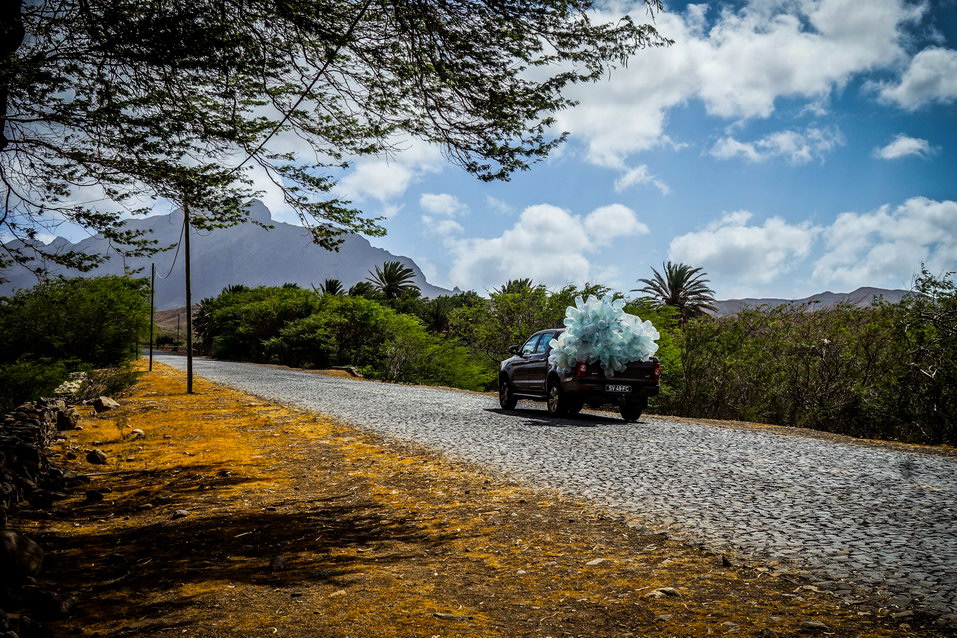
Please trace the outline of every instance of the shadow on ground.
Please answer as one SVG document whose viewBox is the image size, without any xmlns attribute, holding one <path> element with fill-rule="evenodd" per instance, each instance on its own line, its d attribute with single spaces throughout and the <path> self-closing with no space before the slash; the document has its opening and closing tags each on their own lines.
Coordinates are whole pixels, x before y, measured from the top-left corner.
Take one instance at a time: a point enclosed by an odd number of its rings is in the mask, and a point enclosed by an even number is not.
<svg viewBox="0 0 957 638">
<path fill-rule="evenodd" d="M 95 609 L 78 606 L 78 617 L 137 619 L 139 632 L 145 630 L 144 621 L 183 618 L 176 613 L 196 606 L 196 598 L 232 584 L 251 584 L 274 589 L 291 589 L 324 584 L 347 587 L 351 576 L 374 562 L 377 567 L 409 560 L 447 542 L 451 536 L 419 530 L 414 521 L 402 520 L 350 487 L 322 491 L 338 495 L 318 498 L 277 483 L 276 489 L 248 488 L 259 478 L 235 476 L 226 466 L 196 465 L 159 471 L 117 472 L 113 491 L 104 493 L 104 501 L 63 503 L 52 515 L 63 523 L 77 525 L 76 531 L 63 535 L 49 534 L 37 540 L 58 550 L 48 559 L 44 577 L 63 592 L 80 592 L 80 601 L 95 601 Z M 190 514 L 174 519 L 175 511 L 182 508 Z"/>
<path fill-rule="evenodd" d="M 552 417 L 546 410 L 524 409 L 505 410 L 500 408 L 487 408 L 485 411 L 522 420 L 523 425 L 535 427 L 588 428 L 605 425 L 632 425 L 619 418 L 614 418 L 588 412 L 584 412 L 568 417 Z"/>
</svg>

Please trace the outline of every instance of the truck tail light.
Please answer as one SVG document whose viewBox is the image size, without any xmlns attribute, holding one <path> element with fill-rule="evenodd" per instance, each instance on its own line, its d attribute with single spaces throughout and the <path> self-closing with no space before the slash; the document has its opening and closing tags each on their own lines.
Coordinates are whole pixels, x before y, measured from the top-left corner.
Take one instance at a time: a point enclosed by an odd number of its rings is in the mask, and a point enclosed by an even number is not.
<svg viewBox="0 0 957 638">
<path fill-rule="evenodd" d="M 656 362 L 654 368 L 653 376 L 655 381 L 659 383 L 661 376 L 661 367 L 660 362 Z"/>
<path fill-rule="evenodd" d="M 587 373 L 587 364 L 584 362 L 579 362 L 576 367 L 576 377 L 584 377 Z"/>
</svg>

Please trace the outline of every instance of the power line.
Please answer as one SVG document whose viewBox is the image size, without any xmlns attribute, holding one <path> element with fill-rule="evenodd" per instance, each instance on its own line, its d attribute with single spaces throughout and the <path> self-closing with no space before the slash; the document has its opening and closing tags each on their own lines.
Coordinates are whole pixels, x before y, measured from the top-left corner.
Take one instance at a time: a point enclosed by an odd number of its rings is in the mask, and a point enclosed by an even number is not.
<svg viewBox="0 0 957 638">
<path fill-rule="evenodd" d="M 160 276 L 160 279 L 166 280 L 171 274 L 177 260 L 182 242 L 186 226 L 186 218 L 184 212 L 184 220 L 183 224 L 179 238 L 176 243 L 177 247 L 174 256 L 173 262 L 172 262 L 169 270 L 165 276 Z"/>
</svg>

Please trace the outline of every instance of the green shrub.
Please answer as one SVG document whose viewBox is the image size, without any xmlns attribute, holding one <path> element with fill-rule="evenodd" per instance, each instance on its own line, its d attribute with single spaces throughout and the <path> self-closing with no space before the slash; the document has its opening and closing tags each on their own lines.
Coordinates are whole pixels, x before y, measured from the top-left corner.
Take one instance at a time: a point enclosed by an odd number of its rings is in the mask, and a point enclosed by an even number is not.
<svg viewBox="0 0 957 638">
<path fill-rule="evenodd" d="M 88 278 L 61 278 L 45 282 L 31 289 L 18 292 L 13 297 L 0 299 L 0 403 L 7 406 L 48 395 L 74 371 L 95 368 L 122 367 L 138 355 L 139 338 L 146 333 L 149 322 L 149 292 L 146 280 L 114 276 Z M 108 388 L 118 387 L 121 383 L 113 381 L 101 385 Z M 126 377 L 127 373 L 118 371 L 117 377 Z"/>
<path fill-rule="evenodd" d="M 48 358 L 36 360 L 24 359 L 11 363 L 0 363 L 0 412 L 6 412 L 26 401 L 31 401 L 43 396 L 50 396 L 57 387 L 68 378 L 70 371 L 69 362 L 57 361 Z"/>
</svg>

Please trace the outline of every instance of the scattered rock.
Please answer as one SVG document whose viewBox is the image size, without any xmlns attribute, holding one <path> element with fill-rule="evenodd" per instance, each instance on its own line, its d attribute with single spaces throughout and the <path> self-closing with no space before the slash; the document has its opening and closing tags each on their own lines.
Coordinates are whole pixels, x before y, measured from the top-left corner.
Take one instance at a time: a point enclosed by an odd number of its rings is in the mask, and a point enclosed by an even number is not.
<svg viewBox="0 0 957 638">
<path fill-rule="evenodd" d="M 903 612 L 898 612 L 890 614 L 891 617 L 897 619 L 909 618 L 914 615 L 912 611 L 901 611 Z"/>
<path fill-rule="evenodd" d="M 185 518 L 189 516 L 189 511 L 181 509 L 174 511 L 171 517 L 172 520 L 175 520 Z"/>
<path fill-rule="evenodd" d="M 270 571 L 284 571 L 287 567 L 287 563 L 284 555 L 278 555 L 273 557 L 270 563 L 269 567 Z"/>
<path fill-rule="evenodd" d="M 77 429 L 77 425 L 80 417 L 79 413 L 76 409 L 71 407 L 57 411 L 57 429 L 61 431 Z"/>
<path fill-rule="evenodd" d="M 119 403 L 109 397 L 101 396 L 93 401 L 94 412 L 99 413 L 117 409 L 121 407 Z"/>
<path fill-rule="evenodd" d="M 673 617 L 673 615 L 669 614 L 661 614 L 656 617 L 656 620 L 663 622 L 665 622 L 670 621 Z"/>
<path fill-rule="evenodd" d="M 97 465 L 103 465 L 107 463 L 107 455 L 102 451 L 98 449 L 94 449 L 87 452 L 86 459 L 89 463 Z"/>
<path fill-rule="evenodd" d="M 670 597 L 678 597 L 682 594 L 676 589 L 671 587 L 662 587 L 664 588 L 659 588 L 645 594 L 645 597 L 655 598 Z"/>
<path fill-rule="evenodd" d="M 146 438 L 145 432 L 141 429 L 132 429 L 127 436 L 131 440 L 138 440 Z"/>
<path fill-rule="evenodd" d="M 589 561 L 584 564 L 587 566 L 593 566 L 606 562 L 606 559 L 602 558 L 596 558 L 594 559 Z"/>
<path fill-rule="evenodd" d="M 0 530 L 0 587 L 8 587 L 18 585 L 37 576 L 42 568 L 44 553 L 40 545 L 28 537 L 18 532 L 11 530 Z"/>
<path fill-rule="evenodd" d="M 472 616 L 463 616 L 459 615 L 442 613 L 437 612 L 433 614 L 434 617 L 442 620 L 462 622 L 472 620 Z"/>
<path fill-rule="evenodd" d="M 328 598 L 330 598 L 342 596 L 346 595 L 348 593 L 344 590 L 339 590 L 330 594 L 329 594 Z"/>
<path fill-rule="evenodd" d="M 822 622 L 818 621 L 802 621 L 799 626 L 803 631 L 810 632 L 825 632 L 830 631 L 829 626 Z"/>
</svg>

